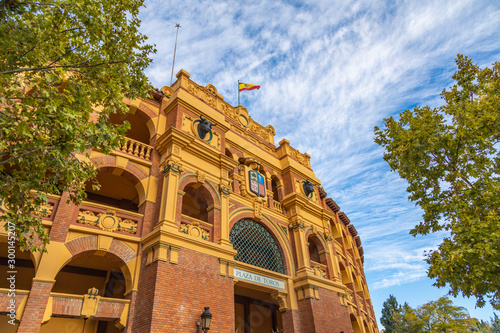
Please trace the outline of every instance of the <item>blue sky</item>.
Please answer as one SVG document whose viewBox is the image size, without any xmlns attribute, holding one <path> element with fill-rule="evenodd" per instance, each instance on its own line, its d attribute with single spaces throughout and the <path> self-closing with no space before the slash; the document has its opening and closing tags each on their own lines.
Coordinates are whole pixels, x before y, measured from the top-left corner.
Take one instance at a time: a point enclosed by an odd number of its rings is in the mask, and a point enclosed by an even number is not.
<svg viewBox="0 0 500 333">
<path fill-rule="evenodd" d="M 275 143 L 286 137 L 296 149 L 310 154 L 313 169 L 327 192 L 348 216 L 359 232 L 365 251 L 365 271 L 376 314 L 379 320 L 382 303 L 393 293 L 400 303 L 406 301 L 414 307 L 446 294 L 448 290 L 431 287 L 432 281 L 426 275 L 424 252 L 436 248 L 443 236 L 438 234 L 414 238 L 407 233 L 420 221 L 421 213 L 407 198 L 406 183 L 393 173 L 382 158 L 384 151 L 373 142 L 373 127 L 381 125 L 383 120 L 415 105 L 440 105 L 440 92 L 451 83 L 451 76 L 455 69 L 454 59 L 458 53 L 470 56 L 483 67 L 500 60 L 500 0 L 381 1 L 377 0 L 343 1 L 314 0 L 306 1 L 259 0 L 243 2 L 229 1 L 174 1 L 146 0 L 146 8 L 141 11 L 142 31 L 159 50 L 147 72 L 152 84 L 159 88 L 170 83 L 176 23 L 180 23 L 175 70 L 186 69 L 194 81 L 202 85 L 212 83 L 230 104 L 237 105 L 237 81 L 261 85 L 261 89 L 242 93 L 241 102 L 255 120 L 263 125 L 272 124 L 277 131 Z M 475 300 L 456 299 L 455 303 L 466 307 L 472 316 L 487 320 L 494 314 L 492 308 L 474 309 Z"/>
</svg>

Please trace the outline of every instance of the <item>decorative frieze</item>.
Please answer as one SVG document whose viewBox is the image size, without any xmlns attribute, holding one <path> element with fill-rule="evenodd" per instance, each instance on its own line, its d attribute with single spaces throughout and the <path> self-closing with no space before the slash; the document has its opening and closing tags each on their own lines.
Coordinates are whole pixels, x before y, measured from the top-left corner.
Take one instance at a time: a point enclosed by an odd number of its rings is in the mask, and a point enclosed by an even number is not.
<svg viewBox="0 0 500 333">
<path fill-rule="evenodd" d="M 107 210 L 106 212 L 97 214 L 97 216 L 95 212 L 88 210 L 83 210 L 78 213 L 77 223 L 94 226 L 96 226 L 106 231 L 120 231 L 132 234 L 136 234 L 137 230 L 138 222 L 130 219 L 123 219 L 117 216 L 115 210 Z"/>
<path fill-rule="evenodd" d="M 326 268 L 321 265 L 316 264 L 316 265 L 313 266 L 313 271 L 314 275 L 315 275 L 322 278 L 327 278 L 326 272 Z"/>
<path fill-rule="evenodd" d="M 196 238 L 200 238 L 204 240 L 209 240 L 209 235 L 210 235 L 208 231 L 200 227 L 200 224 L 197 222 L 187 223 L 181 222 L 180 227 L 180 232 L 191 236 Z"/>
<path fill-rule="evenodd" d="M 290 155 L 295 159 L 301 164 L 309 168 L 311 168 L 310 159 L 311 156 L 309 154 L 305 153 L 304 154 L 302 153 L 298 150 L 289 146 L 290 150 Z"/>
<path fill-rule="evenodd" d="M 54 208 L 54 204 L 49 202 L 47 203 L 42 203 L 42 205 L 40 207 L 40 214 L 42 218 L 49 218 L 52 214 Z"/>
<path fill-rule="evenodd" d="M 169 172 L 177 173 L 179 174 L 183 172 L 182 164 L 172 159 L 169 159 L 164 162 L 160 168 L 161 172 L 166 176 Z"/>
<path fill-rule="evenodd" d="M 49 218 L 52 214 L 54 207 L 54 203 L 48 202 L 40 204 L 39 215 L 43 218 Z M 0 214 L 1 216 L 1 212 L 5 212 L 8 210 L 6 204 L 5 200 L 3 198 L 1 199 L 0 200 Z"/>
</svg>

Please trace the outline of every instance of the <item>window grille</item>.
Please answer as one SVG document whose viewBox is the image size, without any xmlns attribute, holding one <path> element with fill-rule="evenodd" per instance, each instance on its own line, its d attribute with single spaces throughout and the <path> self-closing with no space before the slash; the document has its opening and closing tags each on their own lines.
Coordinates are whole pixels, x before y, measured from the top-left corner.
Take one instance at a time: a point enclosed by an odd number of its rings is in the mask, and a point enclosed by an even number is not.
<svg viewBox="0 0 500 333">
<path fill-rule="evenodd" d="M 269 231 L 260 224 L 254 221 L 246 219 L 237 221 L 231 230 L 229 237 L 230 241 L 238 252 L 234 259 L 242 262 L 280 273 L 285 274 L 284 262 L 281 250 L 277 242 Z"/>
</svg>

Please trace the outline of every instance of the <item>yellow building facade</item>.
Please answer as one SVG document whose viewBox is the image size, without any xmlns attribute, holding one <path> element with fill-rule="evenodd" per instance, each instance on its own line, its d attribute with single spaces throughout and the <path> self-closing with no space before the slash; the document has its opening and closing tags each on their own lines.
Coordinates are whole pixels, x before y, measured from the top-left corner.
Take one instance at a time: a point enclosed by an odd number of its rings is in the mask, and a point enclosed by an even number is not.
<svg viewBox="0 0 500 333">
<path fill-rule="evenodd" d="M 87 199 L 79 207 L 67 202 L 68 193 L 51 197 L 44 211 L 43 223 L 51 239 L 44 254 L 16 252 L 15 297 L 11 297 L 12 287 L 8 280 L 0 281 L 0 331 L 5 332 L 199 332 L 200 314 L 209 306 L 212 317 L 210 332 L 239 333 L 290 332 L 378 332 L 376 321 L 363 269 L 363 251 L 360 238 L 348 218 L 322 188 L 311 167 L 310 156 L 293 148 L 288 140 L 274 141 L 275 131 L 271 125 L 264 126 L 254 121 L 245 107 L 229 105 L 212 84 L 202 86 L 191 80 L 189 73 L 181 69 L 172 87 L 164 87 L 151 98 L 127 102 L 130 111 L 125 115 L 116 115 L 109 118 L 112 123 L 127 121 L 131 124 L 124 147 L 108 156 L 93 150 L 90 159 L 97 163 L 100 191 L 92 190 L 92 181 L 87 184 Z M 3 258 L 1 270 L 9 273 L 7 234 L 2 231 L 0 254 Z"/>
</svg>

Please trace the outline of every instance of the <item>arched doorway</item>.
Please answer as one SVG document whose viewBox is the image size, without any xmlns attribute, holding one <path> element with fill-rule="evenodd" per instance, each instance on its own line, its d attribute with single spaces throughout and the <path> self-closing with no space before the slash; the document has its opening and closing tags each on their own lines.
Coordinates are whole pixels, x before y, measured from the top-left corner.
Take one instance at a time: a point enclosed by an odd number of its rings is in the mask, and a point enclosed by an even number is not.
<svg viewBox="0 0 500 333">
<path fill-rule="evenodd" d="M 238 252 L 234 259 L 245 264 L 235 269 L 235 278 L 240 280 L 235 286 L 235 329 L 240 333 L 277 332 L 282 330 L 282 321 L 278 303 L 272 295 L 277 289 L 285 290 L 285 285 L 280 275 L 286 274 L 285 260 L 280 245 L 271 232 L 261 223 L 248 219 L 241 219 L 234 224 L 229 235 L 230 241 Z"/>
<path fill-rule="evenodd" d="M 278 303 L 271 295 L 269 291 L 264 291 L 258 290 L 253 286 L 240 283 L 235 286 L 235 332 L 240 333 L 280 332 L 283 328 L 281 314 Z"/>
</svg>

